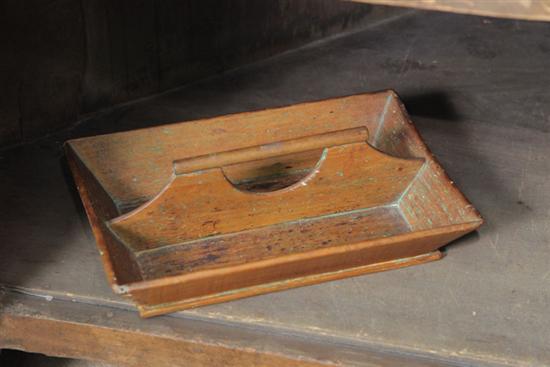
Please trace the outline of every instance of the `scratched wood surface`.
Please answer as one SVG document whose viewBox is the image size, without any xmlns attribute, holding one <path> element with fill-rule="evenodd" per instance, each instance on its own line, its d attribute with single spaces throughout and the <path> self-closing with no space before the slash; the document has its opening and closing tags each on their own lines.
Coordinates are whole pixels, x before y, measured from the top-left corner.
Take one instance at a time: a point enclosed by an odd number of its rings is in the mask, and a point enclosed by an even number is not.
<svg viewBox="0 0 550 367">
<path fill-rule="evenodd" d="M 382 5 L 387 5 L 403 7 L 409 7 L 430 10 L 443 11 L 475 15 L 541 21 L 550 21 L 550 1 L 546 0 L 502 0 L 498 1 L 484 0 L 384 0 L 352 0 L 358 2 Z"/>
<path fill-rule="evenodd" d="M 243 327 L 237 323 L 226 322 L 222 325 L 192 319 L 160 318 L 150 319 L 145 325 L 134 312 L 94 305 L 57 301 L 47 301 L 31 296 L 11 294 L 7 305 L 0 317 L 0 346 L 8 347 L 52 355 L 107 362 L 114 366 L 140 367 L 144 366 L 159 367 L 241 366 L 245 365 L 274 367 L 285 366 L 318 367 L 340 365 L 395 367 L 405 365 L 416 367 L 439 367 L 444 365 L 429 358 L 422 358 L 412 355 L 396 355 L 385 349 L 358 347 L 352 344 L 333 345 L 332 340 L 321 338 L 311 338 L 308 334 L 292 333 L 280 335 L 269 330 L 259 330 Z M 62 360 L 60 365 L 73 365 Z"/>
<path fill-rule="evenodd" d="M 68 314 L 58 304 L 66 304 L 79 310 L 95 304 L 93 311 L 83 314 L 81 325 L 101 324 L 110 311 L 115 333 L 129 321 L 118 314 L 129 309 L 128 317 L 138 318 L 128 302 L 113 294 L 104 276 L 91 231 L 66 168 L 61 143 L 69 137 L 84 136 L 281 105 L 392 87 L 398 91 L 425 141 L 450 176 L 487 219 L 480 231 L 449 246 L 443 260 L 420 266 L 286 291 L 136 322 L 129 328 L 151 335 L 161 333 L 181 335 L 190 329 L 192 334 L 211 326 L 213 336 L 220 324 L 229 323 L 234 330 L 262 330 L 274 335 L 298 332 L 310 341 L 322 338 L 337 349 L 318 348 L 318 358 L 325 361 L 335 359 L 349 365 L 360 365 L 366 348 L 414 353 L 450 364 L 543 366 L 550 364 L 550 326 L 549 223 L 550 121 L 548 57 L 550 51 L 549 27 L 544 23 L 497 20 L 437 13 L 417 13 L 351 36 L 296 52 L 153 100 L 125 107 L 79 125 L 68 134 L 2 153 L 0 191 L 2 205 L 0 233 L 0 283 L 55 300 L 33 297 L 38 304 L 12 296 L 10 314 L 28 307 L 26 315 L 34 319 L 57 310 L 59 320 Z M 60 344 L 50 347 L 55 340 L 50 333 L 39 341 L 30 339 L 19 347 L 67 354 Z M 240 345 L 285 353 L 299 345 L 291 340 L 284 351 L 276 341 L 267 349 L 266 339 L 250 337 Z M 135 355 L 121 343 L 112 358 Z M 355 357 L 333 354 L 345 346 L 354 346 Z M 316 355 L 311 349 L 298 349 L 301 357 Z M 182 320 L 198 322 L 195 330 L 181 324 Z M 8 301 L 2 297 L 3 311 Z M 84 347 L 73 354 L 86 353 Z"/>
<path fill-rule="evenodd" d="M 67 157 L 95 235 L 108 278 L 115 292 L 132 297 L 144 317 L 288 288 L 380 270 L 436 259 L 436 249 L 480 226 L 483 220 L 428 152 L 394 91 L 385 91 L 175 124 L 123 133 L 67 141 Z M 263 161 L 266 177 L 287 176 L 277 167 L 284 166 L 287 171 L 295 169 L 293 154 L 321 149 L 321 153 L 312 159 L 302 178 L 286 187 L 260 193 L 242 191 L 225 177 L 224 169 L 255 161 L 257 170 Z M 145 203 L 127 213 L 118 194 L 133 193 L 134 198 L 149 198 Z M 368 215 L 358 218 L 364 211 L 384 209 L 394 214 L 380 220 Z M 254 170 L 245 175 L 248 165 L 240 172 L 247 181 L 263 180 Z M 159 192 L 149 192 L 156 180 L 166 184 Z M 104 209 L 111 207 L 123 215 L 117 216 Z M 160 167 L 172 165 L 171 175 Z M 139 175 L 146 179 L 124 180 Z M 414 226 L 409 225 L 408 216 L 415 221 Z M 367 125 L 374 131 L 371 138 Z"/>
</svg>

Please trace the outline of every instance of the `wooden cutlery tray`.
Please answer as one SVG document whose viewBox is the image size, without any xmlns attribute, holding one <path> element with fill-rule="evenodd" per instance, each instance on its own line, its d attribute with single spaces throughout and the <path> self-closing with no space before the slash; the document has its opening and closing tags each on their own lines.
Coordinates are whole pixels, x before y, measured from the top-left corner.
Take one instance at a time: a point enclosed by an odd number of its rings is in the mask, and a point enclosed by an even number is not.
<svg viewBox="0 0 550 367">
<path fill-rule="evenodd" d="M 340 278 L 427 262 L 441 258 L 438 248 L 478 227 L 483 219 L 452 183 L 424 145 L 394 92 L 388 91 L 353 96 L 93 137 L 72 140 L 66 145 L 69 162 L 93 230 L 108 278 L 115 292 L 130 296 L 144 317 Z"/>
</svg>

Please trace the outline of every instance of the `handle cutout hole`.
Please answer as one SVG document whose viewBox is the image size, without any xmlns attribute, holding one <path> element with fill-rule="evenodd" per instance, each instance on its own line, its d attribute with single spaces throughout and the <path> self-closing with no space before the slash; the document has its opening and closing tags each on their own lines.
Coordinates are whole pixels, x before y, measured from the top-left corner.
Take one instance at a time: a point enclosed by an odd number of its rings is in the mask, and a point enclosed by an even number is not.
<svg viewBox="0 0 550 367">
<path fill-rule="evenodd" d="M 290 186 L 298 182 L 303 179 L 311 173 L 319 161 L 322 155 L 323 149 L 317 149 L 309 151 L 243 163 L 236 164 L 223 167 L 224 174 L 231 183 L 238 189 L 242 191 L 257 192 L 270 192 L 280 190 Z"/>
</svg>

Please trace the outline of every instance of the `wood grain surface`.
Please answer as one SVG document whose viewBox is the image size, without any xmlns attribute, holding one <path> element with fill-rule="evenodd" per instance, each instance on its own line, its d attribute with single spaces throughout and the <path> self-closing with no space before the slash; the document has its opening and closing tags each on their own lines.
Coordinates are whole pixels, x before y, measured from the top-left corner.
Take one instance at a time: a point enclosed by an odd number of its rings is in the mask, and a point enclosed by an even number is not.
<svg viewBox="0 0 550 367">
<path fill-rule="evenodd" d="M 102 307 L 96 305 L 54 301 L 45 301 L 38 298 L 19 294 L 10 294 L 10 302 L 0 315 L 0 347 L 22 350 L 31 350 L 37 353 L 106 362 L 115 366 L 140 367 L 145 365 L 153 367 L 186 366 L 241 366 L 245 365 L 262 366 L 316 366 L 355 365 L 387 367 L 395 367 L 405 364 L 415 367 L 425 366 L 432 367 L 444 366 L 440 362 L 412 355 L 395 355 L 383 349 L 373 348 L 366 350 L 345 342 L 339 345 L 331 345 L 329 340 L 314 338 L 298 333 L 279 335 L 269 332 L 240 327 L 233 323 L 219 325 L 193 320 L 155 318 L 143 323 L 134 312 Z"/>
<path fill-rule="evenodd" d="M 482 220 L 476 210 L 454 186 L 423 144 L 394 92 L 353 96 L 231 116 L 237 123 L 229 123 L 227 116 L 87 139 L 70 140 L 67 144 L 68 156 L 93 226 L 114 292 L 131 296 L 144 316 L 153 315 L 331 279 L 359 273 L 349 269 L 380 265 L 377 269 L 388 270 L 409 262 L 404 259 L 430 253 L 481 225 Z M 103 212 L 100 208 L 115 206 L 121 214 L 124 209 L 115 198 L 119 188 L 143 198 L 152 181 L 124 180 L 128 173 L 128 165 L 146 169 L 141 175 L 160 174 L 155 163 L 159 151 L 164 152 L 162 159 L 168 162 L 172 158 L 173 173 L 165 179 L 169 182 L 146 203 L 120 216 Z M 258 178 L 250 174 L 258 170 L 274 180 L 293 172 L 296 158 L 302 165 L 304 155 L 293 158 L 293 154 L 316 151 L 321 151 L 298 181 L 271 191 L 249 192 L 235 185 L 225 176 L 224 169 L 245 164 L 240 170 L 241 179 L 253 182 Z M 189 152 L 186 158 L 179 158 L 181 150 L 168 144 L 172 141 L 190 141 L 202 154 Z M 352 110 L 380 116 L 369 124 L 375 132 L 371 139 L 362 116 Z M 286 137 L 276 141 L 272 131 L 288 125 L 298 119 L 300 124 L 281 133 Z M 324 119 L 349 123 L 346 129 L 330 130 Z M 95 197 L 90 195 L 98 184 L 108 193 Z M 109 146 L 127 152 L 121 157 L 111 156 Z M 250 133 L 266 143 L 251 146 Z M 368 211 L 389 213 L 384 216 L 362 215 Z M 382 97 L 385 101 L 380 111 L 372 111 Z M 141 146 L 139 137 L 146 137 L 150 141 Z M 275 174 L 280 166 L 286 167 L 285 173 Z M 91 179 L 92 192 L 88 190 L 86 179 Z M 376 146 L 384 146 L 388 151 L 377 150 Z M 409 217 L 420 223 L 408 224 Z M 250 134 L 240 134 L 244 126 Z M 116 273 L 126 275 L 123 282 Z M 110 176 L 101 175 L 107 169 Z"/>
</svg>

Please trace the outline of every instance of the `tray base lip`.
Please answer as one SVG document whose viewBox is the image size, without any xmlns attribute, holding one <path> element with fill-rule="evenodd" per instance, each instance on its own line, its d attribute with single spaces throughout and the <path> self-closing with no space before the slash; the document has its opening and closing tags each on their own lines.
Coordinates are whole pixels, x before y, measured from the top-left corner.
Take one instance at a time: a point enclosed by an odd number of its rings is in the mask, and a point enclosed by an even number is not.
<svg viewBox="0 0 550 367">
<path fill-rule="evenodd" d="M 435 250 L 427 253 L 411 257 L 397 259 L 329 272 L 321 273 L 288 279 L 283 281 L 279 281 L 228 291 L 213 294 L 179 301 L 155 305 L 145 305 L 137 304 L 137 306 L 140 316 L 146 318 L 217 303 L 229 301 L 269 293 L 335 280 L 372 273 L 396 269 L 425 263 L 438 260 L 445 256 L 440 250 Z"/>
</svg>

